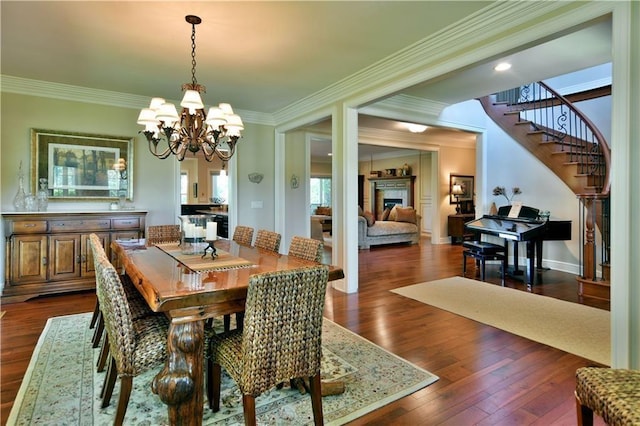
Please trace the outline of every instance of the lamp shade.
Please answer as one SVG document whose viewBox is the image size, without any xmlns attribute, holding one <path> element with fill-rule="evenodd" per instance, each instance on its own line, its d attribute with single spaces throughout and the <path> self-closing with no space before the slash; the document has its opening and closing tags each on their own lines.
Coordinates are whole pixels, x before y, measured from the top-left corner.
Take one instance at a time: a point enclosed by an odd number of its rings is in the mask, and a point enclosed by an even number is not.
<svg viewBox="0 0 640 426">
<path fill-rule="evenodd" d="M 194 109 L 203 109 L 204 105 L 201 98 L 199 93 L 195 90 L 186 90 L 180 105 L 185 108 Z"/>
<path fill-rule="evenodd" d="M 454 184 L 452 188 L 452 194 L 455 195 L 463 195 L 464 193 L 462 186 L 463 185 L 458 184 Z"/>
<path fill-rule="evenodd" d="M 165 102 L 165 103 L 161 105 L 159 110 L 156 115 L 156 119 L 164 122 L 168 125 L 172 125 L 175 122 L 179 121 L 179 117 L 176 108 L 174 104 Z"/>
<path fill-rule="evenodd" d="M 212 128 L 216 129 L 220 126 L 224 126 L 227 122 L 226 116 L 222 109 L 218 107 L 211 107 L 207 113 L 207 117 L 205 121 L 207 125 L 211 126 Z"/>
<path fill-rule="evenodd" d="M 141 125 L 145 125 L 145 126 L 149 124 L 153 125 L 157 125 L 158 121 L 156 117 L 156 111 L 150 108 L 145 108 L 141 110 L 138 118 L 137 123 Z"/>
</svg>

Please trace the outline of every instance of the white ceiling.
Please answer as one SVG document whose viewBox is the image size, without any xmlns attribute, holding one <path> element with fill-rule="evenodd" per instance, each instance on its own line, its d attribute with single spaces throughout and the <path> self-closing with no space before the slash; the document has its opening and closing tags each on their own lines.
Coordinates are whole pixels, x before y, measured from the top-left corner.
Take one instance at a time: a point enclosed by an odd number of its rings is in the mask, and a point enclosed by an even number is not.
<svg viewBox="0 0 640 426">
<path fill-rule="evenodd" d="M 487 1 L 237 1 L 216 2 L 136 1 L 20 1 L 2 0 L 0 4 L 1 22 L 1 74 L 150 97 L 159 96 L 175 100 L 181 98 L 180 84 L 191 81 L 190 26 L 184 19 L 185 15 L 196 14 L 204 21 L 196 27 L 197 80 L 208 88 L 203 98 L 207 105 L 228 102 L 236 109 L 266 113 L 273 113 L 369 66 L 418 41 L 436 33 L 491 4 Z M 611 30 L 609 20 L 583 28 L 567 29 L 556 37 L 453 73 L 408 89 L 403 93 L 447 104 L 459 102 L 531 81 L 539 80 L 610 61 Z M 508 73 L 498 74 L 491 67 L 502 58 L 510 59 L 514 66 Z M 368 124 L 395 129 L 398 122 L 373 120 Z"/>
</svg>

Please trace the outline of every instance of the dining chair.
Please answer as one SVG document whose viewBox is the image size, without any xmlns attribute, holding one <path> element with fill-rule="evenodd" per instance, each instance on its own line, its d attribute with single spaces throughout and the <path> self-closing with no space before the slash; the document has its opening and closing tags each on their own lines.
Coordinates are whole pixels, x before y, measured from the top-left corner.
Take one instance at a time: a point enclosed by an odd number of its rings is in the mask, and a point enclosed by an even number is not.
<svg viewBox="0 0 640 426">
<path fill-rule="evenodd" d="M 313 261 L 320 263 L 322 261 L 323 251 L 323 242 L 318 240 L 299 236 L 294 236 L 290 243 L 288 255 L 291 256 L 306 260 Z"/>
<path fill-rule="evenodd" d="M 96 271 L 97 283 L 97 293 L 109 343 L 109 356 L 110 360 L 101 393 L 102 402 L 101 409 L 109 406 L 116 379 L 120 378 L 120 393 L 114 421 L 114 425 L 122 425 L 132 388 L 134 377 L 162 363 L 166 357 L 166 350 L 169 322 L 164 315 L 149 316 L 134 320 L 131 311 L 120 277 L 114 267 L 106 258 L 100 258 Z"/>
<path fill-rule="evenodd" d="M 131 313 L 133 320 L 137 320 L 143 318 L 151 316 L 164 315 L 156 313 L 149 308 L 147 303 L 126 274 L 120 276 L 122 285 Z M 109 338 L 101 339 L 104 332 L 104 318 L 101 311 L 99 298 L 97 298 L 95 308 L 98 312 L 96 320 L 96 329 L 92 340 L 94 348 L 98 347 L 101 341 L 103 341 L 96 367 L 98 372 L 102 372 L 108 359 L 109 351 Z M 93 256 L 94 268 L 97 272 L 100 263 L 109 262 L 100 238 L 95 234 L 90 234 L 89 241 Z M 96 276 L 96 290 L 98 285 Z"/>
<path fill-rule="evenodd" d="M 254 229 L 251 227 L 239 225 L 235 228 L 232 240 L 242 245 L 251 246 L 253 238 Z"/>
<path fill-rule="evenodd" d="M 211 336 L 207 364 L 207 393 L 210 407 L 215 413 L 220 407 L 220 383 L 222 366 L 236 382 L 243 397 L 244 418 L 247 425 L 255 425 L 255 398 L 264 392 L 281 383 L 296 378 L 309 378 L 314 421 L 317 426 L 323 424 L 320 373 L 320 364 L 322 355 L 321 338 L 325 294 L 328 278 L 328 265 L 319 265 L 310 267 L 257 274 L 252 275 L 249 279 L 243 330 L 237 329 Z"/>
<path fill-rule="evenodd" d="M 260 229 L 257 233 L 255 244 L 254 243 L 255 247 L 275 252 L 278 253 L 281 239 L 281 234 L 268 230 Z"/>
<path fill-rule="evenodd" d="M 635 370 L 598 367 L 583 367 L 576 370 L 576 382 L 575 395 L 577 415 L 577 422 L 579 426 L 593 425 L 593 414 L 595 413 L 603 419 L 607 425 L 640 425 L 640 370 Z"/>
<path fill-rule="evenodd" d="M 147 228 L 146 237 L 146 242 L 147 246 L 164 243 L 181 242 L 181 231 L 179 225 L 152 225 Z"/>
</svg>

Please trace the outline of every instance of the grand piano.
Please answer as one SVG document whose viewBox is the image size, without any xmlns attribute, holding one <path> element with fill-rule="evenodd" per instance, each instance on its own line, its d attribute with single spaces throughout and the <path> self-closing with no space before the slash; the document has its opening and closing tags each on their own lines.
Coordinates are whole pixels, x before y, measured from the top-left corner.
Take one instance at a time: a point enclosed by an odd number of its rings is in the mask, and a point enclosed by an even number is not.
<svg viewBox="0 0 640 426">
<path fill-rule="evenodd" d="M 485 215 L 481 218 L 466 223 L 464 227 L 476 234 L 484 234 L 496 236 L 505 240 L 505 254 L 508 258 L 508 242 L 512 240 L 514 251 L 514 268 L 509 272 L 513 275 L 523 275 L 524 271 L 520 270 L 518 264 L 518 242 L 525 242 L 528 262 L 528 273 L 525 279 L 527 284 L 533 285 L 535 278 L 535 268 L 542 271 L 542 241 L 561 240 L 571 240 L 571 220 L 551 220 L 539 217 L 539 209 L 526 206 L 518 206 L 518 210 L 511 213 L 512 206 L 504 206 L 499 208 L 497 215 Z"/>
</svg>

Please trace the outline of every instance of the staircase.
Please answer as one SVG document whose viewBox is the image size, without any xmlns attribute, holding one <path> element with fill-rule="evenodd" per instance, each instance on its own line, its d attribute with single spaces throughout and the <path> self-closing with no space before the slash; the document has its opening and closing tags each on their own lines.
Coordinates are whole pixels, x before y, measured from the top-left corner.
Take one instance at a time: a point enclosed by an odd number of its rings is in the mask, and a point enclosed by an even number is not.
<svg viewBox="0 0 640 426">
<path fill-rule="evenodd" d="M 610 149 L 605 139 L 593 123 L 566 98 L 559 94 L 542 82 L 536 82 L 478 99 L 486 112 L 500 127 L 547 166 L 576 194 L 581 206 L 580 224 L 581 274 L 578 278 L 578 291 L 580 296 L 609 300 L 610 279 L 609 274 L 610 234 L 609 229 Z M 597 226 L 601 234 L 595 232 Z"/>
</svg>

